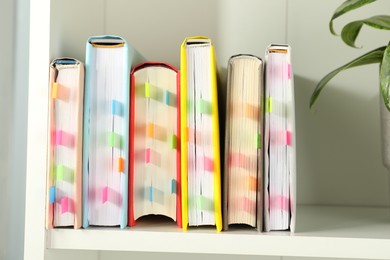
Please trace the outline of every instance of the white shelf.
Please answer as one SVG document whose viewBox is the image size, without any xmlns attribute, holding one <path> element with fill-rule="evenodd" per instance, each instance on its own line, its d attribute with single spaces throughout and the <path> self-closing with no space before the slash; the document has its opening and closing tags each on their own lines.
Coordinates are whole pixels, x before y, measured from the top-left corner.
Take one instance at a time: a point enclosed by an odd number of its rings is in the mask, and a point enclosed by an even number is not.
<svg viewBox="0 0 390 260">
<path fill-rule="evenodd" d="M 297 231 L 294 235 L 287 232 L 258 233 L 254 230 L 241 228 L 219 233 L 213 229 L 195 228 L 184 232 L 171 223 L 159 224 L 155 222 L 142 223 L 135 227 L 122 230 L 111 228 L 91 228 L 87 230 L 55 229 L 48 231 L 47 246 L 52 249 L 72 249 L 161 252 L 222 254 L 247 255 L 270 255 L 279 256 L 322 257 L 374 259 L 390 259 L 390 210 L 386 208 L 340 207 L 300 206 L 298 210 L 297 225 Z"/>
</svg>

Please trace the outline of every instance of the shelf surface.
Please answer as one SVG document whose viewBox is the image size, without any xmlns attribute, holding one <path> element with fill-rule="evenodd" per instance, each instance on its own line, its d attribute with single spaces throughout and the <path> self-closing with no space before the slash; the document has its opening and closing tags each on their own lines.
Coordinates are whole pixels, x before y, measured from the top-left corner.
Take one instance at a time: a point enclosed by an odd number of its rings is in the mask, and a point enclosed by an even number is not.
<svg viewBox="0 0 390 260">
<path fill-rule="evenodd" d="M 283 232 L 257 233 L 254 229 L 246 228 L 233 228 L 223 232 L 217 232 L 211 227 L 192 228 L 187 231 L 183 231 L 175 226 L 173 222 L 158 222 L 148 219 L 142 221 L 135 227 L 125 229 L 96 227 L 78 230 L 68 229 L 55 229 L 47 231 L 47 245 L 49 249 L 77 249 L 156 252 L 193 253 L 224 254 L 249 255 L 299 256 L 304 257 L 327 257 L 373 259 L 390 259 L 390 208 L 360 207 L 301 206 L 300 206 L 297 211 L 297 225 L 295 233 Z"/>
</svg>

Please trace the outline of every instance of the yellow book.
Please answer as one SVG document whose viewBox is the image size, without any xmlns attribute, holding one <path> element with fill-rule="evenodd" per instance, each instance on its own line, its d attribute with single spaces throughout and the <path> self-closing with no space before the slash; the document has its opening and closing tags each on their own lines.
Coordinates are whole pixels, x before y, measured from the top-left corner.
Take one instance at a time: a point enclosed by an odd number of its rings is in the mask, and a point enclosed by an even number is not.
<svg viewBox="0 0 390 260">
<path fill-rule="evenodd" d="M 218 231 L 222 231 L 221 196 L 221 184 L 219 126 L 216 71 L 214 47 L 211 40 L 206 37 L 196 36 L 186 38 L 181 47 L 181 59 L 180 63 L 181 79 L 181 146 L 182 160 L 181 169 L 182 191 L 182 224 L 184 230 L 189 226 L 215 225 Z"/>
</svg>

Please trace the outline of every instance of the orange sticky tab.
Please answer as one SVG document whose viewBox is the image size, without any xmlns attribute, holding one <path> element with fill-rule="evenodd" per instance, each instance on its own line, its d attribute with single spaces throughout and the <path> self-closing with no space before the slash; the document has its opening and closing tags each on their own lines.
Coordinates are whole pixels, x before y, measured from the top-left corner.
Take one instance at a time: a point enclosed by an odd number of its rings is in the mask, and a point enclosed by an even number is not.
<svg viewBox="0 0 390 260">
<path fill-rule="evenodd" d="M 119 159 L 118 157 L 118 172 L 123 173 L 124 173 L 124 158 L 120 157 Z"/>
<path fill-rule="evenodd" d="M 155 137 L 154 136 L 154 125 L 153 123 L 149 123 L 147 126 L 147 136 L 151 138 Z"/>
<path fill-rule="evenodd" d="M 248 177 L 248 186 L 249 190 L 251 190 L 256 191 L 257 189 L 257 178 L 255 177 L 250 177 L 252 176 Z"/>
</svg>

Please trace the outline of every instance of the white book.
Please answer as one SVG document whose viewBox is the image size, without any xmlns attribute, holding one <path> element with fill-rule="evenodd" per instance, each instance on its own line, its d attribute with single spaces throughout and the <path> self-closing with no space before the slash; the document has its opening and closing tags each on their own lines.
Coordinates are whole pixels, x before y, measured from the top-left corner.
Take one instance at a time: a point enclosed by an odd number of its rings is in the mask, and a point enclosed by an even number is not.
<svg viewBox="0 0 390 260">
<path fill-rule="evenodd" d="M 265 110 L 265 128 L 264 167 L 265 171 L 264 176 L 264 207 L 265 231 L 276 230 L 295 230 L 296 200 L 296 153 L 295 130 L 295 115 L 294 92 L 293 76 L 291 64 L 291 48 L 287 45 L 270 45 L 266 51 Z"/>
</svg>

